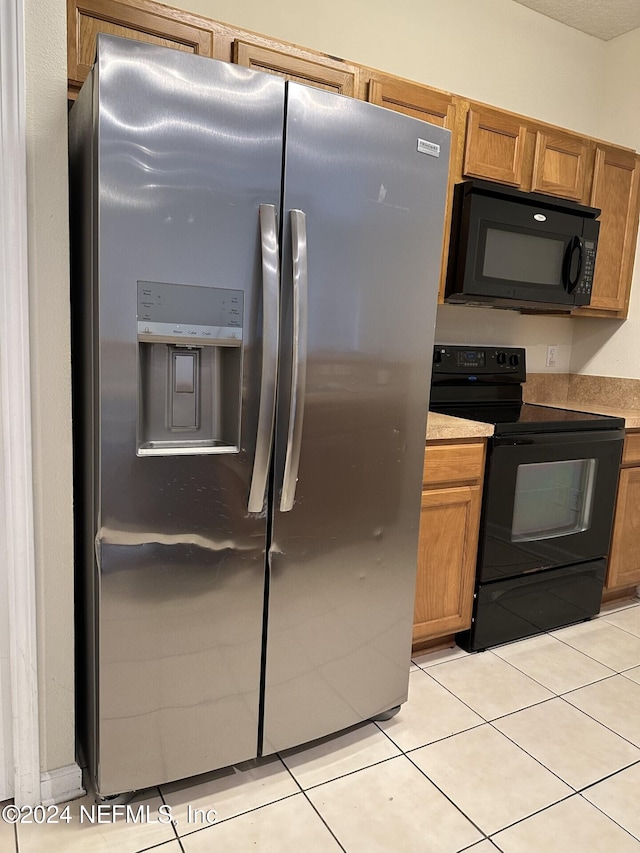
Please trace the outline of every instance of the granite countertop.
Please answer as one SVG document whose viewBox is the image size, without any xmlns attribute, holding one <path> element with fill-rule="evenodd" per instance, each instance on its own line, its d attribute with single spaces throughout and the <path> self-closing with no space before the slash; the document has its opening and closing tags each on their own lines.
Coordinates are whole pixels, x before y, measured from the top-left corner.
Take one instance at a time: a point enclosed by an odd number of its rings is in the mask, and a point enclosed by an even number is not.
<svg viewBox="0 0 640 853">
<path fill-rule="evenodd" d="M 428 415 L 426 440 L 484 437 L 493 435 L 494 425 L 450 416 L 429 411 Z"/>
<path fill-rule="evenodd" d="M 530 403 L 624 418 L 626 429 L 640 429 L 640 380 L 580 374 L 533 374 L 528 375 L 523 391 L 525 401 Z"/>
</svg>

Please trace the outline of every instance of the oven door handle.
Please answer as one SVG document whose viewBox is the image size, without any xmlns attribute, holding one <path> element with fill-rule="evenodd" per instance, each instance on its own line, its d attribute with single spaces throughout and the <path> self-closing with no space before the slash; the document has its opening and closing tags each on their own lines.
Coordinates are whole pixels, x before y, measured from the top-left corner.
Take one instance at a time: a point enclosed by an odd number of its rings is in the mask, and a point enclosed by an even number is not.
<svg viewBox="0 0 640 853">
<path fill-rule="evenodd" d="M 596 430 L 591 429 L 560 431 L 549 431 L 523 437 L 510 436 L 496 437 L 492 438 L 492 448 L 496 448 L 552 446 L 559 447 L 574 446 L 577 450 L 581 445 L 588 444 L 597 445 L 603 442 L 618 442 L 622 445 L 624 438 L 624 430 L 615 428 Z"/>
</svg>

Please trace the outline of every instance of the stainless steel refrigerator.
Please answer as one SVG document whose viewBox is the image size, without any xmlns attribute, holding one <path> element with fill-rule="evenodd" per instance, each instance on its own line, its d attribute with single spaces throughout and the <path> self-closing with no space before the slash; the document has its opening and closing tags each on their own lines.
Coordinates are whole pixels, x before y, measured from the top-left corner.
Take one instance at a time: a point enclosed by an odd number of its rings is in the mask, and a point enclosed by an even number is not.
<svg viewBox="0 0 640 853">
<path fill-rule="evenodd" d="M 96 791 L 103 796 L 138 789 L 280 751 L 356 724 L 401 704 L 407 695 L 422 468 L 449 154 L 449 131 L 376 106 L 251 70 L 169 49 L 100 35 L 96 63 L 71 112 L 72 290 L 78 613 L 79 722 Z"/>
</svg>

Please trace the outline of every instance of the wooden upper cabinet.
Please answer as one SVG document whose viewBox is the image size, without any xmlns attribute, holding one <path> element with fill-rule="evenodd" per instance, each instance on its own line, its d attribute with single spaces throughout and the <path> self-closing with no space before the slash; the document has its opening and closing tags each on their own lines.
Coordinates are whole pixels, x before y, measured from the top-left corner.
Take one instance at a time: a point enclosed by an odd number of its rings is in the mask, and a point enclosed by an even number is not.
<svg viewBox="0 0 640 853">
<path fill-rule="evenodd" d="M 600 228 L 591 304 L 579 312 L 584 313 L 599 309 L 627 313 L 635 256 L 640 200 L 640 158 L 633 152 L 597 144 L 593 182 L 590 204 L 601 209 Z"/>
<path fill-rule="evenodd" d="M 588 203 L 602 210 L 600 236 L 590 305 L 573 310 L 572 314 L 608 317 L 626 317 L 635 255 L 640 199 L 640 161 L 633 151 L 586 138 L 536 120 L 463 98 L 292 44 L 279 41 L 150 0 L 67 0 L 69 97 L 75 97 L 95 61 L 96 35 L 101 32 L 156 44 L 261 70 L 312 86 L 362 99 L 452 130 L 449 186 L 446 200 L 439 301 L 444 300 L 452 204 L 453 184 L 467 177 L 486 179 L 527 191 L 535 191 Z"/>
<path fill-rule="evenodd" d="M 416 84 L 390 77 L 386 78 L 371 79 L 368 88 L 368 101 L 370 102 L 448 129 L 454 129 L 456 114 L 456 105 L 454 97 L 422 85 Z"/>
<path fill-rule="evenodd" d="M 473 107 L 468 111 L 466 140 L 463 167 L 463 174 L 470 177 L 484 178 L 517 187 L 521 186 L 522 182 L 525 144 L 527 129 L 526 125 L 513 116 Z"/>
<path fill-rule="evenodd" d="M 96 36 L 100 32 L 152 43 L 210 57 L 214 55 L 214 36 L 213 23 L 182 11 L 147 0 L 136 0 L 135 5 L 111 0 L 67 0 L 67 26 L 69 95 L 74 98 L 94 63 L 96 48 Z"/>
<path fill-rule="evenodd" d="M 537 131 L 531 190 L 563 197 L 582 202 L 586 195 L 585 186 L 589 148 L 587 141 L 580 138 L 558 133 Z"/>
<path fill-rule="evenodd" d="M 325 63 L 320 56 L 312 59 L 289 52 L 284 52 L 247 41 L 235 40 L 233 47 L 233 61 L 240 65 L 281 76 L 287 79 L 353 97 L 357 88 L 357 69 L 339 61 L 327 59 Z"/>
</svg>

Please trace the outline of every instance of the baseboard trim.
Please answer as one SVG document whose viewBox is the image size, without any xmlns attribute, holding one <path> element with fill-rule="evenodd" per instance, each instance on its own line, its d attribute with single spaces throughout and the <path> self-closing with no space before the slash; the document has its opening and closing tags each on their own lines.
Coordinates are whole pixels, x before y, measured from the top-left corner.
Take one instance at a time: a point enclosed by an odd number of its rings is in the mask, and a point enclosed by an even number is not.
<svg viewBox="0 0 640 853">
<path fill-rule="evenodd" d="M 63 767 L 41 773 L 41 794 L 42 804 L 46 806 L 57 804 L 83 796 L 86 792 L 83 785 L 81 769 L 77 762 Z"/>
</svg>

